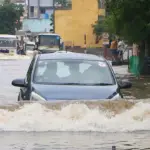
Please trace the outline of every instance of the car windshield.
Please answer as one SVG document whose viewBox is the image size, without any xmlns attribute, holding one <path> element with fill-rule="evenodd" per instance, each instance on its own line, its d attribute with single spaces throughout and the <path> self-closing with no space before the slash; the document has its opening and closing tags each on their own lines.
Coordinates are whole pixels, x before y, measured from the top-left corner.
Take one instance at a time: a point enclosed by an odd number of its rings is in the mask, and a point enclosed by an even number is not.
<svg viewBox="0 0 150 150">
<path fill-rule="evenodd" d="M 17 40 L 12 38 L 0 38 L 0 47 L 16 47 L 16 44 Z"/>
<path fill-rule="evenodd" d="M 40 39 L 39 48 L 38 46 L 39 50 L 59 50 L 59 41 L 60 43 L 59 39 L 60 37 L 59 36 L 45 35 L 40 35 L 39 38 Z"/>
<path fill-rule="evenodd" d="M 74 60 L 39 60 L 36 65 L 36 67 L 33 80 L 34 80 L 35 83 L 40 84 L 49 84 L 76 85 L 113 85 L 115 82 L 109 67 L 106 63 L 102 61 L 98 61 Z"/>
<path fill-rule="evenodd" d="M 32 45 L 26 45 L 26 50 L 34 50 L 34 47 L 36 46 Z"/>
</svg>

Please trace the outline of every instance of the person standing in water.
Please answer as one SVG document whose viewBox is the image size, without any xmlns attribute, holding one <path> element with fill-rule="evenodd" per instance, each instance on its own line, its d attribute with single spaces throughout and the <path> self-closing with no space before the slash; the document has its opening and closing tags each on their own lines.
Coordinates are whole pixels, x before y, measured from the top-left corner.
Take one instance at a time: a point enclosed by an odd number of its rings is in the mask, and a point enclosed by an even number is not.
<svg viewBox="0 0 150 150">
<path fill-rule="evenodd" d="M 118 40 L 118 46 L 117 44 L 118 50 L 118 59 L 123 61 L 123 52 L 125 49 L 125 44 L 123 40 L 119 39 Z"/>
<path fill-rule="evenodd" d="M 117 40 L 115 39 L 111 42 L 110 49 L 112 56 L 113 60 L 117 60 L 118 53 L 117 50 Z"/>
</svg>

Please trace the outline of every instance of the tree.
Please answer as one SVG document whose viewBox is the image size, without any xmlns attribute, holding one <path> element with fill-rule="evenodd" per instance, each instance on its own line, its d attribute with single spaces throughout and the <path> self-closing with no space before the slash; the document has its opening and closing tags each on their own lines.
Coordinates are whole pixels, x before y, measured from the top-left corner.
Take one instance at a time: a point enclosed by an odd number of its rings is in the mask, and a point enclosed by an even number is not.
<svg viewBox="0 0 150 150">
<path fill-rule="evenodd" d="M 22 25 L 20 21 L 20 17 L 24 15 L 23 14 L 24 10 L 22 5 L 18 5 L 10 3 L 9 0 L 5 0 L 7 1 L 4 1 L 3 5 L 0 6 L 0 21 L 1 19 L 0 24 L 0 34 L 15 34 L 15 29 L 20 29 L 21 25 Z"/>
<path fill-rule="evenodd" d="M 52 27 L 52 29 L 50 29 L 50 32 L 54 32 L 54 14 L 52 14 L 50 18 L 50 27 Z"/>
<path fill-rule="evenodd" d="M 10 4 L 12 2 L 9 0 L 5 0 L 4 3 L 5 4 Z"/>
<path fill-rule="evenodd" d="M 100 42 L 98 41 L 102 39 L 102 34 L 105 32 L 109 33 L 110 37 L 109 35 L 110 39 L 111 37 L 116 35 L 115 26 L 113 23 L 114 23 L 113 20 L 114 18 L 112 16 L 108 16 L 108 18 L 103 20 L 101 20 L 99 19 L 93 26 L 92 24 L 93 30 L 93 32 L 96 36 L 96 43 Z"/>
<path fill-rule="evenodd" d="M 140 68 L 142 68 L 144 56 L 150 56 L 150 19 L 149 21 L 150 15 L 150 1 L 148 0 L 106 0 L 105 3 L 105 5 L 106 9 L 109 13 L 108 17 L 107 15 L 103 24 L 103 30 L 114 34 L 124 38 L 126 40 L 130 43 L 135 43 L 139 45 L 140 51 L 139 55 L 140 57 Z M 98 29 L 102 30 L 101 29 L 101 25 L 97 22 L 95 26 L 96 27 L 97 27 L 96 31 L 100 31 Z"/>
<path fill-rule="evenodd" d="M 140 0 L 110 0 L 112 1 L 106 0 L 106 4 L 110 12 L 110 15 L 114 17 L 114 21 L 115 27 L 116 30 L 118 35 L 125 37 L 128 41 L 138 43 L 136 44 L 140 44 L 144 42 L 146 44 L 148 44 L 150 40 L 150 20 L 149 22 L 150 14 L 150 1 Z"/>
<path fill-rule="evenodd" d="M 113 23 L 114 27 L 115 27 L 113 32 L 120 36 L 124 37 L 129 43 L 134 43 L 138 44 L 140 49 L 139 58 L 139 62 L 138 66 L 135 67 L 138 68 L 138 71 L 140 74 L 143 69 L 144 62 L 145 56 L 150 56 L 150 19 L 149 21 L 150 15 L 150 1 L 146 0 L 106 0 L 106 4 L 107 8 L 109 11 L 109 16 L 113 18 Z M 108 18 L 108 16 L 106 19 L 107 22 Z M 109 26 L 110 28 L 110 23 Z"/>
<path fill-rule="evenodd" d="M 106 0 L 106 7 L 108 12 L 109 10 L 109 16 L 106 17 L 103 29 L 109 32 L 122 36 L 130 42 L 134 42 L 140 44 L 144 41 L 144 42 L 149 43 L 150 39 L 150 20 L 149 22 L 150 14 L 150 1 L 146 0 Z M 97 23 L 95 24 L 101 28 L 101 27 L 99 23 Z"/>
</svg>

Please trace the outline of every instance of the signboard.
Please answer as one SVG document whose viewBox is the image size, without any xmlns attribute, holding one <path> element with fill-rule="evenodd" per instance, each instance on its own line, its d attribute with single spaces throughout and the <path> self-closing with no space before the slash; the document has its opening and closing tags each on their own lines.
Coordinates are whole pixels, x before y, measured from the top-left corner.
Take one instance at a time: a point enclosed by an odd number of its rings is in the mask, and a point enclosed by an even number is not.
<svg viewBox="0 0 150 150">
<path fill-rule="evenodd" d="M 25 3 L 26 0 L 11 0 L 12 3 Z"/>
<path fill-rule="evenodd" d="M 107 33 L 103 33 L 102 38 L 103 41 L 103 45 L 108 45 L 109 43 L 109 34 Z"/>
</svg>

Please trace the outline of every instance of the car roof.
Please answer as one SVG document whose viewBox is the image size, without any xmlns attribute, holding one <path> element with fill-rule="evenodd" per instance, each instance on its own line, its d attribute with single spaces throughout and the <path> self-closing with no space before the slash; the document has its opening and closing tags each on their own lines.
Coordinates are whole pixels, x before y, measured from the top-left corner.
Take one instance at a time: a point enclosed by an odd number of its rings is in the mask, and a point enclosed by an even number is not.
<svg viewBox="0 0 150 150">
<path fill-rule="evenodd" d="M 49 53 L 43 54 L 39 54 L 39 58 L 40 60 L 53 59 L 67 59 L 82 60 L 80 59 L 84 60 L 82 59 L 86 60 L 90 60 L 101 61 L 105 61 L 105 58 L 101 56 L 98 56 L 91 54 L 77 53 L 73 52 L 59 51 L 60 52 Z"/>
<path fill-rule="evenodd" d="M 15 35 L 1 34 L 0 33 L 0 37 L 7 38 L 17 38 L 17 36 Z"/>
</svg>

